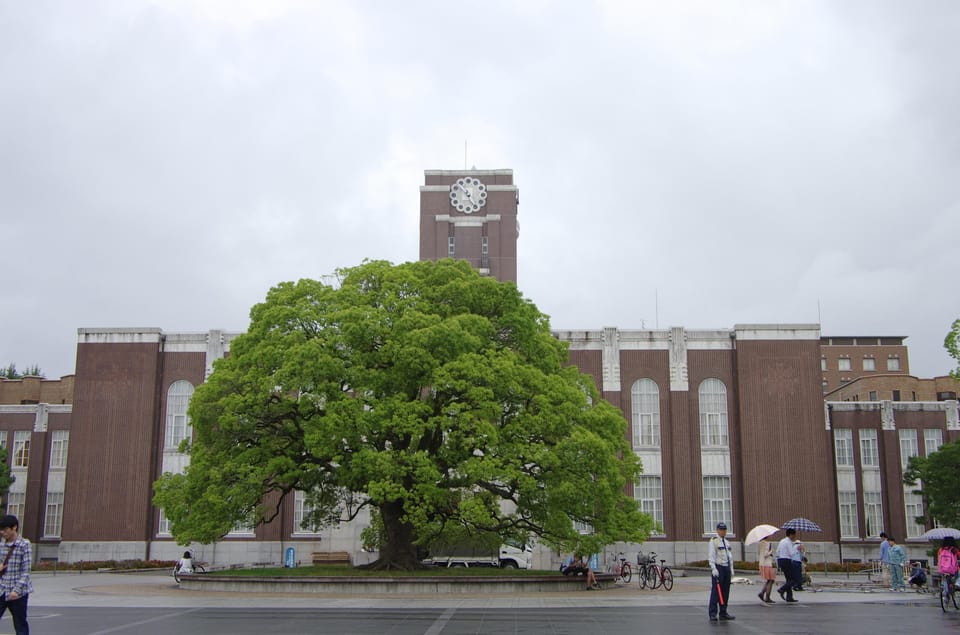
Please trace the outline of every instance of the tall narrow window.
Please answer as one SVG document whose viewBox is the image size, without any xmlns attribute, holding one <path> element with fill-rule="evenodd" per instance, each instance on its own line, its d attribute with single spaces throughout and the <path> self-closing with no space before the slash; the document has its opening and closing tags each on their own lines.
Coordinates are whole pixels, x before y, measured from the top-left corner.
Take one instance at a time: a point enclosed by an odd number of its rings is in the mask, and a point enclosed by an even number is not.
<svg viewBox="0 0 960 635">
<path fill-rule="evenodd" d="M 866 525 L 866 537 L 878 537 L 883 528 L 882 511 L 882 496 L 880 492 L 870 492 L 864 491 L 864 514 Z"/>
<path fill-rule="evenodd" d="M 63 514 L 63 492 L 48 492 L 47 496 L 45 512 L 44 532 L 44 537 L 49 538 L 59 538 L 61 534 Z"/>
<path fill-rule="evenodd" d="M 69 431 L 65 430 L 54 430 L 51 434 L 50 470 L 60 469 L 65 469 L 67 465 Z"/>
<path fill-rule="evenodd" d="M 187 439 L 192 435 L 192 431 L 187 414 L 187 409 L 194 390 L 193 384 L 184 380 L 180 380 L 172 383 L 167 392 L 165 450 L 177 450 L 183 440 Z"/>
<path fill-rule="evenodd" d="M 834 428 L 835 454 L 835 458 L 837 467 L 853 467 L 852 429 Z"/>
<path fill-rule="evenodd" d="M 861 463 L 862 467 L 879 467 L 879 460 L 877 431 L 873 429 L 863 429 L 859 431 L 860 439 Z"/>
<path fill-rule="evenodd" d="M 454 257 L 456 252 L 455 245 L 455 236 L 448 236 L 448 257 Z"/>
<path fill-rule="evenodd" d="M 634 489 L 634 496 L 640 507 L 641 511 L 650 515 L 656 522 L 659 527 L 663 528 L 663 507 L 662 478 L 659 476 L 641 476 Z M 663 535 L 663 531 L 655 531 L 653 535 Z"/>
<path fill-rule="evenodd" d="M 7 506 L 6 513 L 15 516 L 19 519 L 24 519 L 25 493 L 23 492 L 9 492 L 7 498 Z M 24 529 L 21 526 L 21 531 Z"/>
<path fill-rule="evenodd" d="M 631 393 L 633 424 L 633 448 L 644 446 L 660 447 L 660 432 L 659 393 L 657 384 L 652 379 L 644 378 L 634 382 Z"/>
<path fill-rule="evenodd" d="M 855 538 L 859 537 L 859 531 L 857 513 L 856 491 L 839 491 L 838 496 L 841 537 L 848 538 Z"/>
<path fill-rule="evenodd" d="M 711 534 L 719 522 L 725 522 L 730 532 L 733 534 L 730 478 L 726 476 L 704 476 L 703 481 L 703 496 L 704 534 Z"/>
<path fill-rule="evenodd" d="M 719 379 L 711 378 L 703 381 L 699 388 L 700 428 L 701 447 L 728 447 L 729 443 L 728 436 L 727 399 L 725 385 Z"/>
<path fill-rule="evenodd" d="M 307 499 L 307 495 L 305 491 L 296 490 L 294 500 L 294 518 L 293 531 L 295 534 L 312 533 L 316 533 L 312 527 L 308 526 L 304 527 L 303 522 L 314 509 Z"/>
<path fill-rule="evenodd" d="M 162 509 L 160 509 L 158 530 L 158 534 L 163 536 L 167 536 L 171 535 L 171 523 Z"/>
<path fill-rule="evenodd" d="M 923 534 L 925 529 L 921 520 L 924 515 L 922 496 L 911 491 L 905 491 L 904 496 L 907 538 L 918 538 Z"/>
<path fill-rule="evenodd" d="M 899 436 L 901 465 L 902 470 L 907 470 L 909 459 L 919 454 L 917 437 L 917 429 L 898 429 Z"/>
<path fill-rule="evenodd" d="M 25 468 L 29 467 L 30 449 L 31 431 L 14 431 L 13 460 L 13 467 L 18 468 Z"/>
</svg>

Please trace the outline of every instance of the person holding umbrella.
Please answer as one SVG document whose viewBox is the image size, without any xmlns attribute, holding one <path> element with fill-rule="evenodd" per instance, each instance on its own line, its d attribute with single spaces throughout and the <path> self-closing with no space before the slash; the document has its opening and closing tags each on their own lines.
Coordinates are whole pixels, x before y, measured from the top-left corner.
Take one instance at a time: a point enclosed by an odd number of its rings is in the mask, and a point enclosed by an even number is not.
<svg viewBox="0 0 960 635">
<path fill-rule="evenodd" d="M 733 558 L 730 548 L 730 543 L 726 540 L 727 526 L 723 521 L 716 525 L 716 536 L 710 539 L 708 545 L 708 562 L 712 572 L 711 587 L 711 593 L 708 607 L 709 621 L 732 620 L 736 618 L 728 613 L 730 583 L 733 575 Z"/>
<path fill-rule="evenodd" d="M 796 534 L 796 529 L 790 527 L 785 530 L 786 537 L 779 542 L 776 553 L 778 566 L 785 576 L 786 580 L 784 584 L 778 588 L 778 592 L 781 598 L 789 603 L 798 602 L 793 596 L 794 587 L 796 584 L 794 577 L 793 558 L 794 554 L 798 551 L 795 543 L 797 539 Z"/>
</svg>

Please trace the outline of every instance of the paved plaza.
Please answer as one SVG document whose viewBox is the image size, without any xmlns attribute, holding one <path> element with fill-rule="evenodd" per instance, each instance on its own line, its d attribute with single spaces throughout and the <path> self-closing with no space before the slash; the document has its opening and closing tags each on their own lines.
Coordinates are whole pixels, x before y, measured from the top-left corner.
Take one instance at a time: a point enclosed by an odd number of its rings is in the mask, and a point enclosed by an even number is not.
<svg viewBox="0 0 960 635">
<path fill-rule="evenodd" d="M 227 593 L 181 590 L 169 575 L 153 573 L 88 573 L 36 574 L 29 608 L 33 633 L 72 635 L 203 633 L 240 635 L 259 633 L 391 633 L 401 635 L 445 635 L 469 633 L 636 633 L 650 630 L 668 633 L 736 632 L 749 633 L 883 633 L 960 631 L 960 613 L 943 615 L 934 595 L 856 590 L 856 585 L 835 584 L 823 591 L 798 593 L 799 604 L 764 605 L 756 598 L 757 585 L 733 585 L 730 610 L 738 620 L 717 624 L 706 621 L 709 577 L 679 578 L 672 592 L 641 590 L 635 585 L 591 592 L 438 595 L 420 594 L 363 596 L 339 594 L 284 593 Z M 8 615 L 0 623 L 0 635 L 14 632 Z"/>
</svg>

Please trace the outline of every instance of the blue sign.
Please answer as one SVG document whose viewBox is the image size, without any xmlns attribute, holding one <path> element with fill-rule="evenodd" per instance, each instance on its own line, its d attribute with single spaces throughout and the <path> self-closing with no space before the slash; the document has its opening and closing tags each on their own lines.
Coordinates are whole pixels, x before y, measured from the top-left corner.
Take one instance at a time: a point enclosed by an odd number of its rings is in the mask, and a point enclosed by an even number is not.
<svg viewBox="0 0 960 635">
<path fill-rule="evenodd" d="M 287 547 L 285 553 L 284 566 L 287 568 L 295 568 L 295 549 L 292 547 Z"/>
</svg>

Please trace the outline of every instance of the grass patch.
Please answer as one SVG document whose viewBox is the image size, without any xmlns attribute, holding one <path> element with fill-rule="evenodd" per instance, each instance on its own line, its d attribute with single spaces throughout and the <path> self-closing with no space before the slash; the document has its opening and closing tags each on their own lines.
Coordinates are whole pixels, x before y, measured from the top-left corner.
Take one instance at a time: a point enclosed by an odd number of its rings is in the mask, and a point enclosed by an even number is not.
<svg viewBox="0 0 960 635">
<path fill-rule="evenodd" d="M 228 569 L 214 571 L 216 575 L 243 577 L 311 577 L 328 576 L 351 577 L 413 577 L 462 576 L 491 577 L 522 576 L 526 577 L 550 575 L 561 575 L 558 571 L 550 570 L 501 569 L 490 567 L 475 567 L 465 568 L 461 567 L 420 569 L 412 571 L 380 571 L 333 565 L 313 565 L 293 568 L 269 567 L 246 569 Z"/>
</svg>

